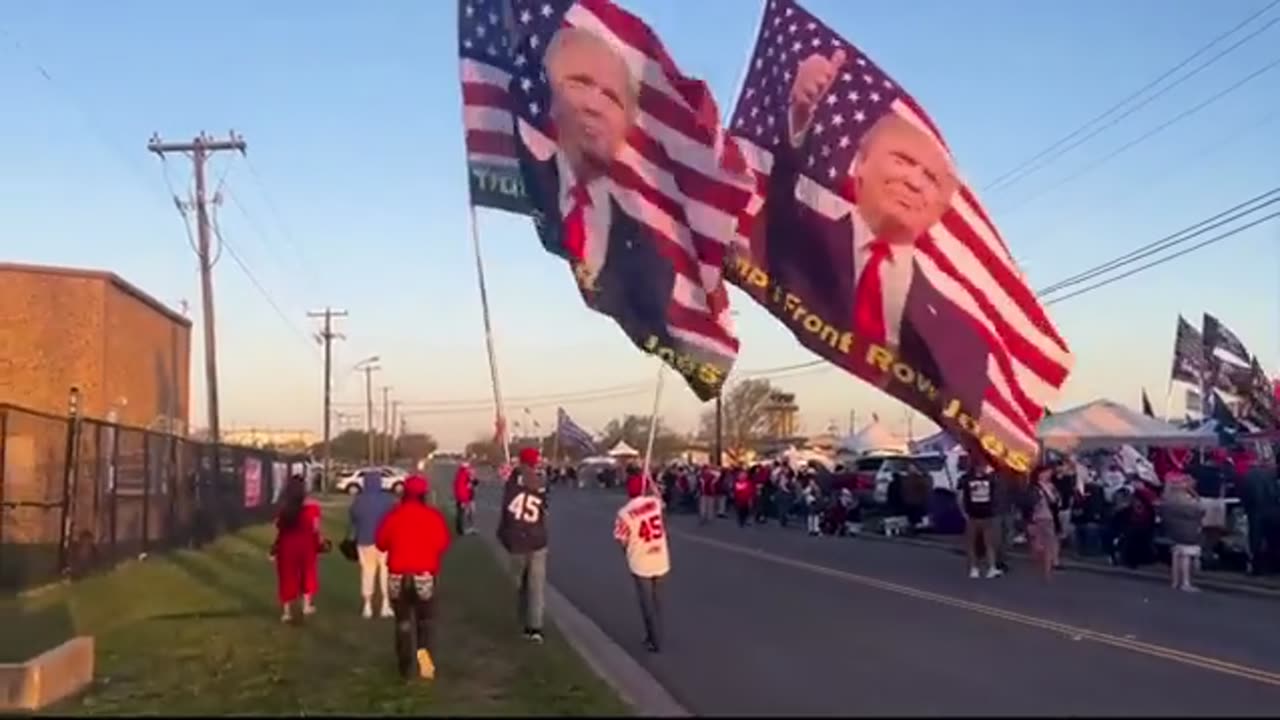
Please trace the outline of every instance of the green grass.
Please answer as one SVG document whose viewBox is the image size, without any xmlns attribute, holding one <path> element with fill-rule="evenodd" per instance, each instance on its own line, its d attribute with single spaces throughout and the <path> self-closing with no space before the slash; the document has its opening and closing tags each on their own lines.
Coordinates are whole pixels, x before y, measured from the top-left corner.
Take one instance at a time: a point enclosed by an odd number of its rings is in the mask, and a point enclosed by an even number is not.
<svg viewBox="0 0 1280 720">
<path fill-rule="evenodd" d="M 612 690 L 593 674 L 553 627 L 544 646 L 530 646 L 519 635 L 512 587 L 481 537 L 456 540 L 440 576 L 435 642 L 438 673 L 435 682 L 403 684 L 395 670 L 391 621 L 359 618 L 358 567 L 335 552 L 322 560 L 318 613 L 299 626 L 281 624 L 274 598 L 274 569 L 267 555 L 271 529 L 259 525 L 223 538 L 200 551 L 179 551 L 124 565 L 109 573 L 0 602 L 0 661 L 23 660 L 77 633 L 97 637 L 97 679 L 89 693 L 52 709 L 59 714 L 262 714 L 625 715 L 628 711 Z M 330 509 L 325 531 L 336 541 L 341 535 L 337 509 Z"/>
</svg>

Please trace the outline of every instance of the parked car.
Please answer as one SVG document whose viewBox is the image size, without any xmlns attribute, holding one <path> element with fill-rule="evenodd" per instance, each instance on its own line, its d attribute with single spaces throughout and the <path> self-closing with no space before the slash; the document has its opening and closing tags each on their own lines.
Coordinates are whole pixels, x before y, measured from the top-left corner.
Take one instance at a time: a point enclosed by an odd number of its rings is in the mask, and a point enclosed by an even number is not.
<svg viewBox="0 0 1280 720">
<path fill-rule="evenodd" d="M 934 489 L 955 490 L 959 472 L 957 463 L 953 460 L 949 462 L 947 457 L 940 453 L 927 452 L 908 455 L 886 455 L 860 459 L 856 469 L 862 471 L 862 463 L 866 462 L 867 470 L 866 474 L 870 479 L 872 500 L 878 504 L 884 504 L 888 502 L 889 485 L 895 477 L 905 474 L 912 465 L 929 475 Z"/>
<path fill-rule="evenodd" d="M 368 471 L 378 472 L 382 477 L 382 486 L 384 490 L 390 490 L 397 493 L 401 492 L 407 475 L 402 469 L 384 466 L 360 468 L 338 480 L 334 490 L 338 492 L 354 495 L 362 491 L 363 487 L 363 474 Z"/>
<path fill-rule="evenodd" d="M 865 500 L 883 504 L 887 499 L 887 489 L 895 474 L 906 469 L 906 460 L 908 456 L 895 453 L 874 453 L 857 458 L 852 464 L 853 484 L 852 490 Z"/>
</svg>

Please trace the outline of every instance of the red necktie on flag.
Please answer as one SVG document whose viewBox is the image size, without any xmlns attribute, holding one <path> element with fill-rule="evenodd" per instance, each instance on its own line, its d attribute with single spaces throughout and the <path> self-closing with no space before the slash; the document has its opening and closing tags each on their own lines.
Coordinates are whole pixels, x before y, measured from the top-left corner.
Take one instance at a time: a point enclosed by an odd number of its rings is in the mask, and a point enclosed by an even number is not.
<svg viewBox="0 0 1280 720">
<path fill-rule="evenodd" d="M 867 261 L 858 279 L 855 292 L 854 325 L 855 332 L 867 342 L 876 343 L 883 343 L 886 338 L 883 304 L 883 288 L 881 274 L 881 269 L 891 253 L 888 242 L 883 240 L 874 240 L 867 247 Z"/>
<path fill-rule="evenodd" d="M 563 229 L 563 239 L 564 247 L 572 262 L 585 262 L 586 233 L 585 213 L 587 208 L 591 206 L 591 199 L 583 182 L 577 182 L 570 191 L 571 207 L 564 220 Z"/>
</svg>

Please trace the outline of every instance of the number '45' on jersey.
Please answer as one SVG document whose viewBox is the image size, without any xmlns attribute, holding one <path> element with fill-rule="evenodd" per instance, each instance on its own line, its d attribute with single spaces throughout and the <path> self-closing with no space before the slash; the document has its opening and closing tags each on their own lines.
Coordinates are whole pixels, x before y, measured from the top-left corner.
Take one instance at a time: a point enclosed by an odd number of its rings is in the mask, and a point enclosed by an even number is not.
<svg viewBox="0 0 1280 720">
<path fill-rule="evenodd" d="M 667 574 L 671 570 L 662 501 L 655 496 L 641 496 L 630 500 L 617 512 L 613 537 L 624 546 L 630 571 L 639 577 L 653 577 Z"/>
</svg>

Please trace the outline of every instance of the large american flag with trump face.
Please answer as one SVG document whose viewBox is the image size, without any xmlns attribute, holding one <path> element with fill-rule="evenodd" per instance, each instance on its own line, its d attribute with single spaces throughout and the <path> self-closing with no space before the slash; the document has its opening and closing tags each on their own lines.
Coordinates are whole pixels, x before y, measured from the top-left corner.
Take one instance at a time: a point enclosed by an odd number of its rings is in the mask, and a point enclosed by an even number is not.
<svg viewBox="0 0 1280 720">
<path fill-rule="evenodd" d="M 846 59 L 814 111 L 808 136 L 799 158 L 802 183 L 809 183 L 796 197 L 812 207 L 821 202 L 849 203 L 847 176 L 863 133 L 887 113 L 895 113 L 926 133 L 949 157 L 950 153 L 937 127 L 911 96 L 861 51 L 793 0 L 768 0 L 756 44 L 729 126 L 761 188 L 749 205 L 748 216 L 758 213 L 764 201 L 763 190 L 774 160 L 772 150 L 788 140 L 787 116 L 791 87 L 801 60 L 816 52 L 829 58 L 842 49 Z M 1058 396 L 1073 363 L 1073 357 L 1013 259 L 1003 239 L 969 187 L 962 183 L 943 218 L 926 232 L 915 253 L 917 267 L 942 294 L 975 319 L 990 347 L 982 419 L 999 423 L 1006 434 L 1035 447 L 1035 425 Z"/>
<path fill-rule="evenodd" d="M 542 57 L 553 34 L 561 27 L 580 27 L 598 35 L 618 51 L 634 77 L 640 78 L 637 122 L 609 176 L 610 192 L 623 209 L 644 225 L 660 253 L 675 269 L 675 286 L 667 323 L 673 337 L 714 358 L 726 374 L 738 351 L 722 270 L 727 251 L 735 240 L 739 216 L 752 195 L 752 178 L 721 126 L 717 106 L 704 82 L 683 76 L 653 31 L 638 18 L 606 0 L 459 0 L 459 35 L 467 156 L 472 179 L 472 204 L 535 215 L 527 200 L 515 202 L 509 193 L 491 193 L 492 182 L 478 190 L 477 177 L 507 177 L 508 190 L 519 184 L 516 139 L 532 135 L 553 142 L 556 134 L 548 113 L 551 95 Z M 707 400 L 707 390 L 694 388 Z M 559 207 L 542 210 L 559 214 Z"/>
</svg>

